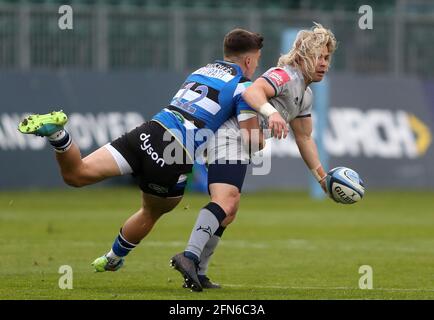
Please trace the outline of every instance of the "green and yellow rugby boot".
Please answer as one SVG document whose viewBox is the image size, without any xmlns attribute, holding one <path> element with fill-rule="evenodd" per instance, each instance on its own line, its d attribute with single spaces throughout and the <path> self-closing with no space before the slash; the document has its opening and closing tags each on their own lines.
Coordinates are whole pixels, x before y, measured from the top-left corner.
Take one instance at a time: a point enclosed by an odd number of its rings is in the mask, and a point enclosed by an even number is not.
<svg viewBox="0 0 434 320">
<path fill-rule="evenodd" d="M 95 272 L 116 271 L 122 267 L 124 263 L 124 258 L 119 259 L 121 260 L 116 261 L 104 255 L 104 256 L 97 258 L 91 265 L 95 268 Z"/>
<path fill-rule="evenodd" d="M 68 119 L 65 113 L 61 110 L 59 111 L 54 111 L 50 113 L 41 115 L 37 114 L 34 114 L 27 117 L 19 124 L 18 129 L 21 133 L 26 134 L 33 134 L 38 136 L 45 137 L 50 136 L 56 132 L 63 129 L 64 125 L 67 123 Z"/>
</svg>

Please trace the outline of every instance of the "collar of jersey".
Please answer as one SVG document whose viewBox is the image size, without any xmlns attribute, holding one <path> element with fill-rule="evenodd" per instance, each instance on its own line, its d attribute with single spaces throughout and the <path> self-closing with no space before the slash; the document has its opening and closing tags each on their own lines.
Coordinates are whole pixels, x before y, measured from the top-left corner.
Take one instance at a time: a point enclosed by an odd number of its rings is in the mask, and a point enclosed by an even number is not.
<svg viewBox="0 0 434 320">
<path fill-rule="evenodd" d="M 226 64 L 230 65 L 236 68 L 239 73 L 243 76 L 244 76 L 244 75 L 240 66 L 237 64 L 236 63 L 223 60 L 215 60 L 215 62 L 219 63 Z"/>
</svg>

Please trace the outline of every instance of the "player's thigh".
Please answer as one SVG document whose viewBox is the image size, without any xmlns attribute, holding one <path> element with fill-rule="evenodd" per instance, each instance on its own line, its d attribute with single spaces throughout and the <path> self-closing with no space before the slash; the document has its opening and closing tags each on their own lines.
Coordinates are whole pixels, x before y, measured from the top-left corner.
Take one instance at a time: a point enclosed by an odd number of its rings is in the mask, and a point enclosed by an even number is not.
<svg viewBox="0 0 434 320">
<path fill-rule="evenodd" d="M 211 201 L 218 203 L 225 211 L 227 215 L 235 215 L 238 208 L 243 184 L 247 169 L 247 164 L 241 163 L 240 161 L 235 163 L 225 163 L 219 162 L 209 165 L 208 170 L 208 185 Z"/>
<path fill-rule="evenodd" d="M 118 165 L 111 152 L 104 146 L 103 146 L 93 152 L 84 158 L 83 159 L 83 164 L 81 168 L 82 175 L 89 178 L 100 179 L 122 175 Z"/>
</svg>

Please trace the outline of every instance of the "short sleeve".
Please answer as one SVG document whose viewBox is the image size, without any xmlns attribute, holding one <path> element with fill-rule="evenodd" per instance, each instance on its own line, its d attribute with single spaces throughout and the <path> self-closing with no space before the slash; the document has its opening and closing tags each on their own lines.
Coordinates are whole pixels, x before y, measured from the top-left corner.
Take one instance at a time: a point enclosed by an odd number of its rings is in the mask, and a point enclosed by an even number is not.
<svg viewBox="0 0 434 320">
<path fill-rule="evenodd" d="M 274 88 L 275 92 L 275 96 L 278 96 L 283 90 L 285 86 L 291 79 L 289 75 L 284 69 L 280 68 L 272 68 L 267 71 L 261 76 L 263 78 Z"/>
<path fill-rule="evenodd" d="M 243 98 L 241 97 L 238 104 L 237 103 L 236 113 L 238 121 L 244 121 L 257 116 L 257 112 L 247 104 Z"/>
<path fill-rule="evenodd" d="M 238 121 L 244 121 L 254 117 L 258 115 L 257 114 L 255 110 L 249 106 L 245 100 L 243 99 L 242 94 L 252 83 L 251 81 L 245 81 L 238 83 L 238 84 L 235 91 L 234 92 L 234 99 L 236 107 L 235 111 Z"/>
</svg>

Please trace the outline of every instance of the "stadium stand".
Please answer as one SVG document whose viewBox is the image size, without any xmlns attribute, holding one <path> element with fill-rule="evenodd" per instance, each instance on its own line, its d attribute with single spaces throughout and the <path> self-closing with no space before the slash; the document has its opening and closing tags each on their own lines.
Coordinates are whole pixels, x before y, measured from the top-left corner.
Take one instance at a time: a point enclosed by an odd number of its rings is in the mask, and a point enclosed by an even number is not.
<svg viewBox="0 0 434 320">
<path fill-rule="evenodd" d="M 219 1 L 203 0 L 0 0 L 0 68 L 92 68 L 99 69 L 140 68 L 189 70 L 203 63 L 211 57 L 220 58 L 221 54 L 220 42 L 225 33 L 235 27 L 242 27 L 264 34 L 266 42 L 263 52 L 262 66 L 274 65 L 281 50 L 281 33 L 284 29 L 306 27 L 317 21 L 333 29 L 339 41 L 339 49 L 336 53 L 333 63 L 334 70 L 367 73 L 406 73 L 430 77 L 434 75 L 434 62 L 424 52 L 432 52 L 434 40 L 434 2 L 427 0 L 382 0 L 374 1 L 358 0 L 354 1 L 336 0 L 331 1 L 295 0 L 223 0 Z M 74 31 L 61 33 L 57 26 L 58 12 L 52 9 L 62 4 L 71 4 L 74 9 Z M 364 4 L 371 4 L 375 12 L 375 32 L 359 30 L 357 21 L 361 17 L 357 9 Z M 98 13 L 101 7 L 107 8 L 105 14 Z M 20 23 L 26 18 L 30 23 Z"/>
</svg>

